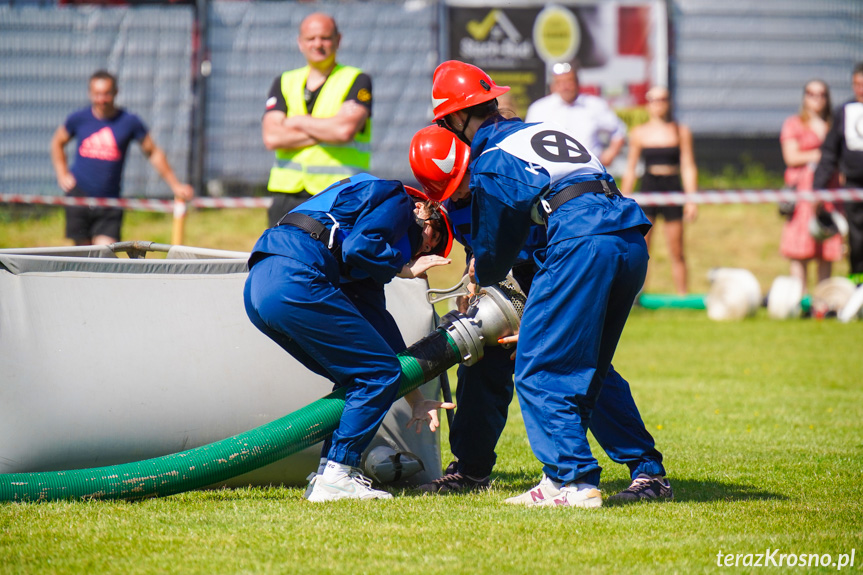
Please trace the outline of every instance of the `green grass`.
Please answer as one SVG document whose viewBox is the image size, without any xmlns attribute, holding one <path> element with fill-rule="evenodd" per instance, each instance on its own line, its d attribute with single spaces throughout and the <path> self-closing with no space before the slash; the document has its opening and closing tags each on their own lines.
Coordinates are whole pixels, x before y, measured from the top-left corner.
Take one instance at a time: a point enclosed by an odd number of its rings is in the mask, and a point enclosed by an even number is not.
<svg viewBox="0 0 863 575">
<path fill-rule="evenodd" d="M 633 311 L 614 364 L 631 383 L 644 420 L 664 455 L 677 498 L 675 502 L 589 510 L 509 508 L 501 501 L 534 485 L 541 469 L 531 454 L 516 401 L 499 447 L 492 491 L 466 496 L 428 497 L 404 490 L 391 502 L 344 502 L 314 506 L 301 499 L 302 488 L 259 488 L 189 493 L 137 503 L 93 502 L 0 505 L 0 573 L 413 573 L 445 570 L 454 573 L 685 573 L 718 572 L 716 553 L 760 553 L 777 548 L 783 553 L 857 553 L 855 568 L 863 561 L 863 405 L 859 361 L 863 340 L 860 324 L 842 324 L 829 320 L 769 321 L 764 315 L 739 323 L 715 323 L 696 310 Z M 595 449 L 604 468 L 602 488 L 606 496 L 628 485 L 627 472 Z M 443 426 L 444 461 L 449 457 Z"/>
</svg>

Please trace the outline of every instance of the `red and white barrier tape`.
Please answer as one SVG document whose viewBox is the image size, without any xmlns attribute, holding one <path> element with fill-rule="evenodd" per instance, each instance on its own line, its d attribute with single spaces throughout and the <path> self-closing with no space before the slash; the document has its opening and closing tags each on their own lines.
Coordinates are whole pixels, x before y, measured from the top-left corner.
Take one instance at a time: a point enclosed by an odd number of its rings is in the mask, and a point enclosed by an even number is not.
<svg viewBox="0 0 863 575">
<path fill-rule="evenodd" d="M 680 205 L 689 202 L 704 204 L 772 203 L 798 201 L 814 201 L 863 202 L 863 189 L 832 189 L 801 192 L 790 190 L 707 190 L 692 194 L 685 194 L 681 192 L 638 192 L 633 197 L 641 205 L 649 206 Z M 173 200 L 160 199 L 90 198 L 12 194 L 0 193 L 0 203 L 102 207 L 120 207 L 132 210 L 170 213 L 174 212 L 175 204 Z M 188 202 L 189 206 L 197 208 L 268 208 L 273 200 L 267 196 L 260 198 L 195 198 Z"/>
<path fill-rule="evenodd" d="M 79 206 L 94 207 L 119 207 L 132 210 L 171 213 L 175 212 L 175 201 L 164 199 L 150 199 L 102 198 L 5 194 L 0 193 L 0 203 L 15 203 L 45 205 Z M 272 202 L 272 198 L 193 198 L 187 205 L 198 208 L 268 208 Z"/>
<path fill-rule="evenodd" d="M 704 204 L 772 203 L 802 201 L 817 201 L 858 202 L 863 201 L 863 189 L 851 188 L 847 189 L 827 189 L 803 192 L 788 189 L 774 190 L 707 190 L 692 194 L 687 194 L 680 192 L 640 192 L 633 195 L 640 205 L 648 206 L 679 205 L 690 202 Z"/>
</svg>

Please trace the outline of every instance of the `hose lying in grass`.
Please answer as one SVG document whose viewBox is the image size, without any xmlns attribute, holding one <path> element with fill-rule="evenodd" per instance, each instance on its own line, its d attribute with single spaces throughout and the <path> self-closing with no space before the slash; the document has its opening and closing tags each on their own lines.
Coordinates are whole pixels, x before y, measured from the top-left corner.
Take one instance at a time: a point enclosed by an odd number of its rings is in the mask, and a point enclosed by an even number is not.
<svg viewBox="0 0 863 575">
<path fill-rule="evenodd" d="M 97 468 L 63 471 L 7 474 L 0 475 L 0 501 L 44 501 L 70 499 L 118 499 L 131 500 L 171 495 L 217 483 L 277 461 L 322 441 L 337 428 L 345 403 L 345 390 L 342 388 L 284 417 L 254 429 L 214 443 L 174 454 L 142 461 Z M 442 326 L 398 355 L 402 370 L 399 397 L 433 379 L 464 358 L 457 341 Z"/>
<path fill-rule="evenodd" d="M 342 388 L 284 417 L 254 429 L 214 443 L 174 454 L 142 461 L 90 469 L 0 475 L 0 501 L 43 501 L 69 499 L 120 499 L 131 500 L 170 495 L 214 484 L 251 471 L 289 456 L 322 441 L 337 428 L 345 405 L 345 392 Z M 486 287 L 474 298 L 466 315 L 453 311 L 443 317 L 441 326 L 397 356 L 402 370 L 399 394 L 400 398 L 460 362 L 470 365 L 482 358 L 484 342 L 495 344 L 499 337 L 518 333 L 526 297 L 514 281 L 508 278 L 494 286 Z M 446 290 L 452 296 L 456 291 Z"/>
</svg>

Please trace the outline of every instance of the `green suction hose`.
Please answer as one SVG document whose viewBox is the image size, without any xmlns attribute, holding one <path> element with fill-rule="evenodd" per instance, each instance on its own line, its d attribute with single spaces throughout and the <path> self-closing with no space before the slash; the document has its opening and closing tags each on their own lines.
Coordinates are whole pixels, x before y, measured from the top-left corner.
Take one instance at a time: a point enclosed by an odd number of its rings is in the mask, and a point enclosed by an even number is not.
<svg viewBox="0 0 863 575">
<path fill-rule="evenodd" d="M 706 294 L 691 294 L 683 295 L 642 293 L 638 301 L 639 305 L 646 309 L 674 308 L 681 309 L 706 309 Z"/>
<path fill-rule="evenodd" d="M 692 294 L 682 295 L 641 293 L 638 302 L 640 306 L 646 309 L 674 308 L 681 309 L 695 309 L 697 310 L 706 309 L 706 294 Z M 802 312 L 807 313 L 811 307 L 811 296 L 807 294 L 803 296 L 800 303 Z"/>
<path fill-rule="evenodd" d="M 117 499 L 132 500 L 170 495 L 217 483 L 277 461 L 322 441 L 337 428 L 345 403 L 345 392 L 342 388 L 284 417 L 254 429 L 214 443 L 167 456 L 124 464 L 88 469 L 51 472 L 0 474 L 0 501 L 42 501 L 72 499 Z M 398 355 L 402 371 L 399 398 L 434 378 L 462 359 L 456 344 L 450 335 L 439 328 Z"/>
</svg>

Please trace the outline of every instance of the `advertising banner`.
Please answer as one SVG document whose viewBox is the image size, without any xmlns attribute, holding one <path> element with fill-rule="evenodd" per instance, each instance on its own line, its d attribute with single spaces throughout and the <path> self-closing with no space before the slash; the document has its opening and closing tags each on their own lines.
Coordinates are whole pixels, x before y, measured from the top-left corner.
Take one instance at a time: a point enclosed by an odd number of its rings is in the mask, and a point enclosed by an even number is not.
<svg viewBox="0 0 863 575">
<path fill-rule="evenodd" d="M 512 88 L 510 105 L 523 115 L 530 103 L 547 94 L 549 69 L 556 63 L 566 62 L 578 67 L 581 91 L 603 96 L 614 108 L 624 108 L 643 104 L 645 91 L 652 83 L 667 84 L 667 28 L 664 2 L 657 0 L 635 2 L 623 0 L 600 0 L 543 4 L 532 2 L 475 2 L 463 0 L 447 0 L 448 40 L 446 58 L 468 62 L 483 68 L 496 82 Z"/>
</svg>

